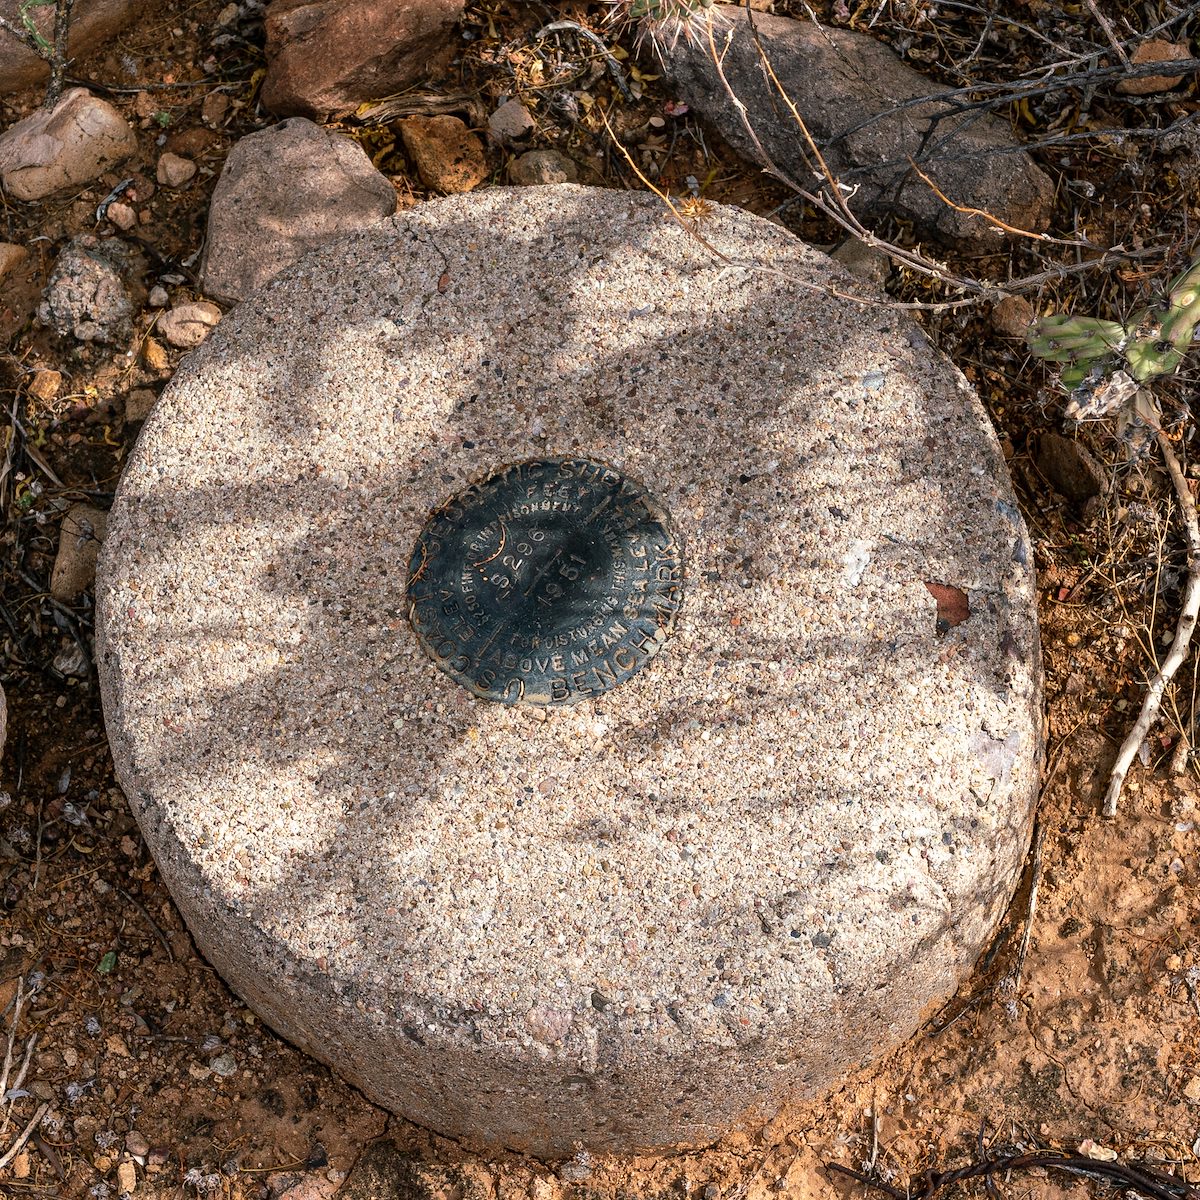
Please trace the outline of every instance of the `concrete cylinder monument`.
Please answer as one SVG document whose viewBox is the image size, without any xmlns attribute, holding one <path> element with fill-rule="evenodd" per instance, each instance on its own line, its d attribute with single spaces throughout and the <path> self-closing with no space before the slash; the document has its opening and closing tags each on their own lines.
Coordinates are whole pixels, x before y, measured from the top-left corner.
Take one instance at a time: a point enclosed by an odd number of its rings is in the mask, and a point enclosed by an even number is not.
<svg viewBox="0 0 1200 1200">
<path fill-rule="evenodd" d="M 847 299 L 856 281 L 779 227 L 741 211 L 718 207 L 693 237 L 652 197 L 559 184 L 435 200 L 314 252 L 237 307 L 183 364 L 148 420 L 120 484 L 99 569 L 98 662 L 118 776 L 171 892 L 205 956 L 270 1025 L 396 1112 L 468 1143 L 556 1157 L 701 1145 L 823 1089 L 902 1042 L 964 979 L 1008 904 L 1027 847 L 1042 755 L 1040 675 L 1031 548 L 995 437 L 975 394 L 904 313 Z"/>
</svg>

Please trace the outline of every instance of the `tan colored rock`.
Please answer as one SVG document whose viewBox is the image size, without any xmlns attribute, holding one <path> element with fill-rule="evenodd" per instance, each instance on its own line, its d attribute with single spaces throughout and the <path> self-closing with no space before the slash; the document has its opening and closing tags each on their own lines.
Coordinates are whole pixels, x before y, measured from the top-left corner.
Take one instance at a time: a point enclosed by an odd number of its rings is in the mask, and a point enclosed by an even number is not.
<svg viewBox="0 0 1200 1200">
<path fill-rule="evenodd" d="M 1011 295 L 1005 297 L 993 306 L 991 313 L 991 323 L 996 332 L 1004 336 L 1014 338 L 1023 338 L 1029 326 L 1035 318 L 1036 314 L 1029 300 L 1020 295 Z"/>
<path fill-rule="evenodd" d="M 400 130 L 405 149 L 412 161 L 420 180 L 428 187 L 443 193 L 463 193 L 471 191 L 487 178 L 488 169 L 481 141 L 459 118 L 447 115 L 430 116 L 414 116 L 400 122 Z"/>
<path fill-rule="evenodd" d="M 116 227 L 124 231 L 132 229 L 138 222 L 137 213 L 133 207 L 121 201 L 115 201 L 108 206 L 105 216 Z"/>
<path fill-rule="evenodd" d="M 124 1159 L 117 1168 L 117 1189 L 120 1196 L 132 1195 L 136 1187 L 136 1171 L 134 1163 L 128 1159 Z"/>
<path fill-rule="evenodd" d="M 149 19 L 158 5 L 154 0 L 74 0 L 68 46 L 70 58 L 79 60 L 107 42 L 137 14 Z M 46 79 L 48 72 L 45 62 L 16 39 L 0 33 L 0 94 L 12 93 L 32 86 Z M 44 37 L 52 37 L 54 4 L 26 8 Z M 0 13 L 12 23 L 19 24 L 22 0 L 0 0 Z"/>
<path fill-rule="evenodd" d="M 367 227 L 392 214 L 396 207 L 396 190 L 374 166 L 359 144 L 299 117 L 238 140 L 227 158 L 210 205 L 205 250 L 200 269 L 202 291 L 223 301 L 237 302 L 303 254 L 339 234 Z"/>
<path fill-rule="evenodd" d="M 61 523 L 58 549 L 52 572 L 50 589 L 52 597 L 62 603 L 73 603 L 93 583 L 98 553 L 106 533 L 108 512 L 87 504 L 77 503 L 69 508 Z"/>
<path fill-rule="evenodd" d="M 0 280 L 21 266 L 28 256 L 28 251 L 25 247 L 9 243 L 0 243 Z"/>
<path fill-rule="evenodd" d="M 153 338 L 147 338 L 142 349 L 142 359 L 151 370 L 162 371 L 168 369 L 170 360 L 166 350 L 160 342 Z"/>
<path fill-rule="evenodd" d="M 1186 44 L 1174 43 L 1164 39 L 1150 39 L 1140 44 L 1129 58 L 1135 67 L 1149 63 L 1192 62 L 1192 57 Z M 1117 84 L 1116 90 L 1122 94 L 1142 96 L 1170 90 L 1183 82 L 1184 74 L 1170 75 L 1152 75 L 1123 80 Z"/>
<path fill-rule="evenodd" d="M 160 156 L 157 166 L 156 177 L 159 183 L 165 186 L 173 188 L 180 188 L 193 178 L 196 174 L 197 170 L 196 164 L 191 160 L 167 151 Z"/>
<path fill-rule="evenodd" d="M 29 394 L 43 401 L 50 401 L 58 395 L 62 382 L 62 375 L 59 371 L 50 369 L 41 369 L 36 371 L 28 386 Z"/>
<path fill-rule="evenodd" d="M 361 103 L 398 92 L 437 73 L 450 57 L 452 28 L 463 12 L 463 0 L 319 0 L 272 0 L 265 18 L 267 73 L 262 90 L 262 105 L 275 114 L 322 117 L 350 112 Z"/>
<path fill-rule="evenodd" d="M 116 108 L 81 88 L 68 90 L 52 110 L 40 109 L 0 135 L 0 178 L 7 193 L 20 200 L 38 200 L 61 189 L 91 182 L 111 166 L 129 157 L 137 148 L 135 135 Z"/>
<path fill-rule="evenodd" d="M 204 97 L 201 109 L 201 116 L 206 125 L 213 127 L 219 126 L 224 119 L 229 109 L 230 103 L 229 98 L 224 92 L 215 91 Z"/>
<path fill-rule="evenodd" d="M 508 174 L 511 182 L 518 185 L 542 185 L 558 183 L 577 182 L 578 171 L 574 162 L 555 149 L 529 150 L 509 163 Z"/>
<path fill-rule="evenodd" d="M 177 348 L 191 349 L 203 342 L 222 317 L 221 310 L 214 304 L 207 302 L 187 302 L 174 307 L 159 318 L 157 328 L 169 344 Z"/>
</svg>

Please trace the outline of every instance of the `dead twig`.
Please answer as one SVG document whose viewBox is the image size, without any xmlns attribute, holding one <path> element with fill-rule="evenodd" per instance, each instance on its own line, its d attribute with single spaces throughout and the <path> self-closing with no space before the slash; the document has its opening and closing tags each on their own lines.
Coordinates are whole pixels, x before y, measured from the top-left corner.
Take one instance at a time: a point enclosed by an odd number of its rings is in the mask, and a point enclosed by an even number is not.
<svg viewBox="0 0 1200 1200">
<path fill-rule="evenodd" d="M 1129 769 L 1158 714 L 1167 685 L 1187 656 L 1200 612 L 1200 531 L 1196 503 L 1170 441 L 1160 430 L 1157 441 L 1172 481 L 1181 509 L 1188 542 L 1188 576 L 1181 611 L 1170 650 L 1148 687 L 1138 719 L 1126 737 L 1112 769 L 1109 785 L 1103 801 L 1102 814 L 1107 818 L 1115 817 L 1122 788 Z"/>
<path fill-rule="evenodd" d="M 1031 941 L 1032 931 L 1037 908 L 1039 890 L 1042 874 L 1043 851 L 1045 838 L 1045 829 L 1039 818 L 1033 837 L 1030 854 L 1030 884 L 1023 931 L 1015 962 L 1010 977 L 1013 996 L 1019 996 L 1022 976 Z"/>
<path fill-rule="evenodd" d="M 4 1169 L 17 1155 L 38 1126 L 50 1107 L 50 1101 L 42 1103 L 9 1150 L 0 1158 L 0 1170 Z"/>
</svg>

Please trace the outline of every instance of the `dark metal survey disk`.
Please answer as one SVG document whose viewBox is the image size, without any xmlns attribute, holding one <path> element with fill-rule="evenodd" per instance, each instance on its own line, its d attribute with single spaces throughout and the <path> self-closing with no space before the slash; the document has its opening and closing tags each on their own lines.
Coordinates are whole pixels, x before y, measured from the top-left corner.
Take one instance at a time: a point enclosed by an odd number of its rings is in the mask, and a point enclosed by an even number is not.
<svg viewBox="0 0 1200 1200">
<path fill-rule="evenodd" d="M 671 632 L 682 600 L 682 570 L 679 546 L 665 509 L 639 485 L 607 464 L 579 458 L 553 458 L 513 463 L 462 490 L 431 514 L 413 549 L 406 592 L 410 622 L 421 645 L 441 670 L 479 697 L 506 703 L 567 704 L 603 694 L 638 672 L 657 653 Z"/>
</svg>

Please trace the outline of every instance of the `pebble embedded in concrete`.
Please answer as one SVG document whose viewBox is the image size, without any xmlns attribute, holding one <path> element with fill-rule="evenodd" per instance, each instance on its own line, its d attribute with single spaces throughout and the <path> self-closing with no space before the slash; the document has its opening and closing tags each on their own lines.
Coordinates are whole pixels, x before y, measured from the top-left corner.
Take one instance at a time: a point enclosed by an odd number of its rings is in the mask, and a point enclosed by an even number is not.
<svg viewBox="0 0 1200 1200">
<path fill-rule="evenodd" d="M 850 305 L 821 290 L 853 286 L 841 269 L 770 222 L 720 207 L 704 228 L 717 260 L 648 197 L 565 185 L 501 190 L 435 201 L 318 249 L 227 315 L 164 392 L 127 466 L 111 516 L 97 588 L 97 660 L 118 776 L 166 881 L 201 949 L 260 1016 L 389 1108 L 456 1138 L 553 1157 L 708 1143 L 731 1126 L 766 1120 L 786 1097 L 814 1096 L 909 1035 L 961 982 L 1007 906 L 1027 845 L 1041 762 L 1040 671 L 1030 547 L 993 432 L 972 390 L 901 312 Z M 404 590 L 415 539 L 433 507 L 502 463 L 557 454 L 594 457 L 641 481 L 669 511 L 684 546 L 685 596 L 674 635 L 641 672 L 598 698 L 537 710 L 480 701 L 433 666 L 407 624 Z"/>
</svg>

